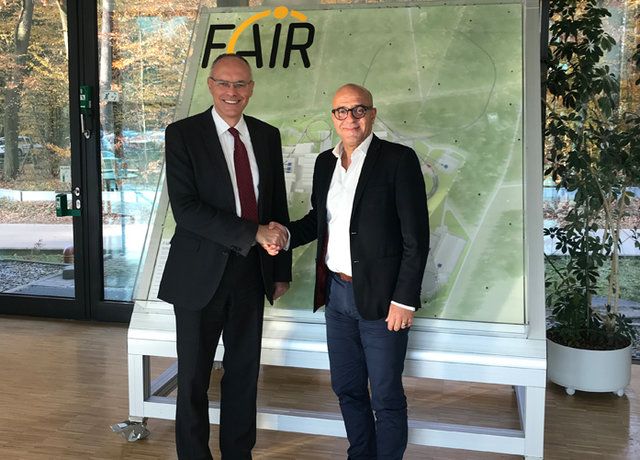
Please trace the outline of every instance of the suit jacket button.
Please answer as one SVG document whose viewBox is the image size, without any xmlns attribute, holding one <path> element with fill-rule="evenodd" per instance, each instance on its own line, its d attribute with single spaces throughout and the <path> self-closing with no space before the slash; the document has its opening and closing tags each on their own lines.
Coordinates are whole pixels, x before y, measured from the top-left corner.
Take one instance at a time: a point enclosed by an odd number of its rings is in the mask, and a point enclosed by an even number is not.
<svg viewBox="0 0 640 460">
<path fill-rule="evenodd" d="M 359 261 L 358 260 L 354 260 L 353 263 L 356 264 L 354 263 L 359 263 Z"/>
</svg>

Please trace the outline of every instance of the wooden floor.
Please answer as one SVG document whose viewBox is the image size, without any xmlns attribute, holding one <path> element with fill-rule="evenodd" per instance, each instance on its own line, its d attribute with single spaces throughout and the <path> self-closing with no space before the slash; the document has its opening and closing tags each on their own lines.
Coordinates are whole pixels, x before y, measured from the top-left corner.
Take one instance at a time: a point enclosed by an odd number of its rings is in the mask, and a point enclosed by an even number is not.
<svg viewBox="0 0 640 460">
<path fill-rule="evenodd" d="M 15 460 L 47 459 L 84 460 L 94 459 L 163 460 L 176 459 L 172 421 L 150 419 L 148 425 L 151 437 L 131 444 L 110 431 L 109 426 L 128 418 L 127 392 L 126 325 L 0 316 L 0 459 Z M 563 389 L 550 383 L 547 389 L 545 438 L 545 460 L 591 459 L 622 460 L 640 459 L 640 365 L 634 365 L 631 384 L 622 398 L 609 394 L 594 394 L 578 392 L 573 396 L 566 395 Z M 421 379 L 405 379 L 411 417 L 415 419 L 463 424 L 480 424 L 511 428 L 518 425 L 513 392 L 507 387 Z M 259 405 L 264 405 L 338 411 L 331 391 L 327 373 L 300 369 L 265 367 L 262 372 Z M 346 459 L 346 439 L 259 430 L 254 459 Z M 405 456 L 405 460 L 514 459 L 519 457 L 410 445 Z M 152 363 L 154 373 L 160 372 L 168 362 L 157 360 Z M 217 426 L 212 426 L 212 450 L 217 448 Z M 220 372 L 213 372 L 212 398 L 216 397 L 215 386 Z"/>
</svg>

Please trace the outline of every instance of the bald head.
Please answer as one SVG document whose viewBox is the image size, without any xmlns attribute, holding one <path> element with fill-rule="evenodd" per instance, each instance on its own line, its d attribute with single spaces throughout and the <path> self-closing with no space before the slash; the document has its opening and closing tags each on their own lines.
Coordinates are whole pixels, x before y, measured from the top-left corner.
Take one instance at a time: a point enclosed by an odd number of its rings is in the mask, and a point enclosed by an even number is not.
<svg viewBox="0 0 640 460">
<path fill-rule="evenodd" d="M 360 85 L 351 83 L 344 85 L 337 90 L 334 96 L 334 103 L 333 105 L 336 109 L 336 97 L 342 96 L 344 94 L 356 94 L 360 97 L 363 102 L 363 105 L 369 106 L 373 106 L 373 97 L 370 91 L 364 87 Z"/>
<path fill-rule="evenodd" d="M 243 56 L 233 53 L 224 53 L 217 56 L 214 60 L 210 68 L 210 75 L 213 76 L 214 74 L 214 68 L 217 64 L 229 59 L 235 59 L 245 64 L 251 77 L 252 72 L 251 67 L 249 63 Z"/>
</svg>

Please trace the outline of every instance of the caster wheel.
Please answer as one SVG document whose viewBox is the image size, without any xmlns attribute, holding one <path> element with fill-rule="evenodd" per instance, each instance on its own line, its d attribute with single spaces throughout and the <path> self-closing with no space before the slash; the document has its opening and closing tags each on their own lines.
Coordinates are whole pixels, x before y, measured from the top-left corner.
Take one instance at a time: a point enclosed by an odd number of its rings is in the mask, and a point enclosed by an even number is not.
<svg viewBox="0 0 640 460">
<path fill-rule="evenodd" d="M 146 418 L 141 422 L 134 422 L 127 420 L 114 425 L 109 426 L 113 432 L 120 434 L 129 442 L 134 442 L 138 440 L 143 439 L 149 436 L 150 432 L 146 426 Z"/>
<path fill-rule="evenodd" d="M 575 394 L 575 389 L 573 388 L 567 387 L 566 390 L 565 390 L 567 394 L 571 396 Z"/>
</svg>

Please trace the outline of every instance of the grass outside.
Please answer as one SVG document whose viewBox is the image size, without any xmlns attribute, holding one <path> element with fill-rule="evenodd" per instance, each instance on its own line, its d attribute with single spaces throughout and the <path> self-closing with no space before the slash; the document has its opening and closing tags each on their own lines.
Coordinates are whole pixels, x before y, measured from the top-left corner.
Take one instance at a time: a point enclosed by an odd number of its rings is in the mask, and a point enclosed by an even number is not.
<svg viewBox="0 0 640 460">
<path fill-rule="evenodd" d="M 33 248 L 24 250 L 8 249 L 0 249 L 0 259 L 6 259 L 21 260 L 37 262 L 63 263 L 63 254 L 61 250 L 40 250 L 37 245 Z"/>
</svg>

